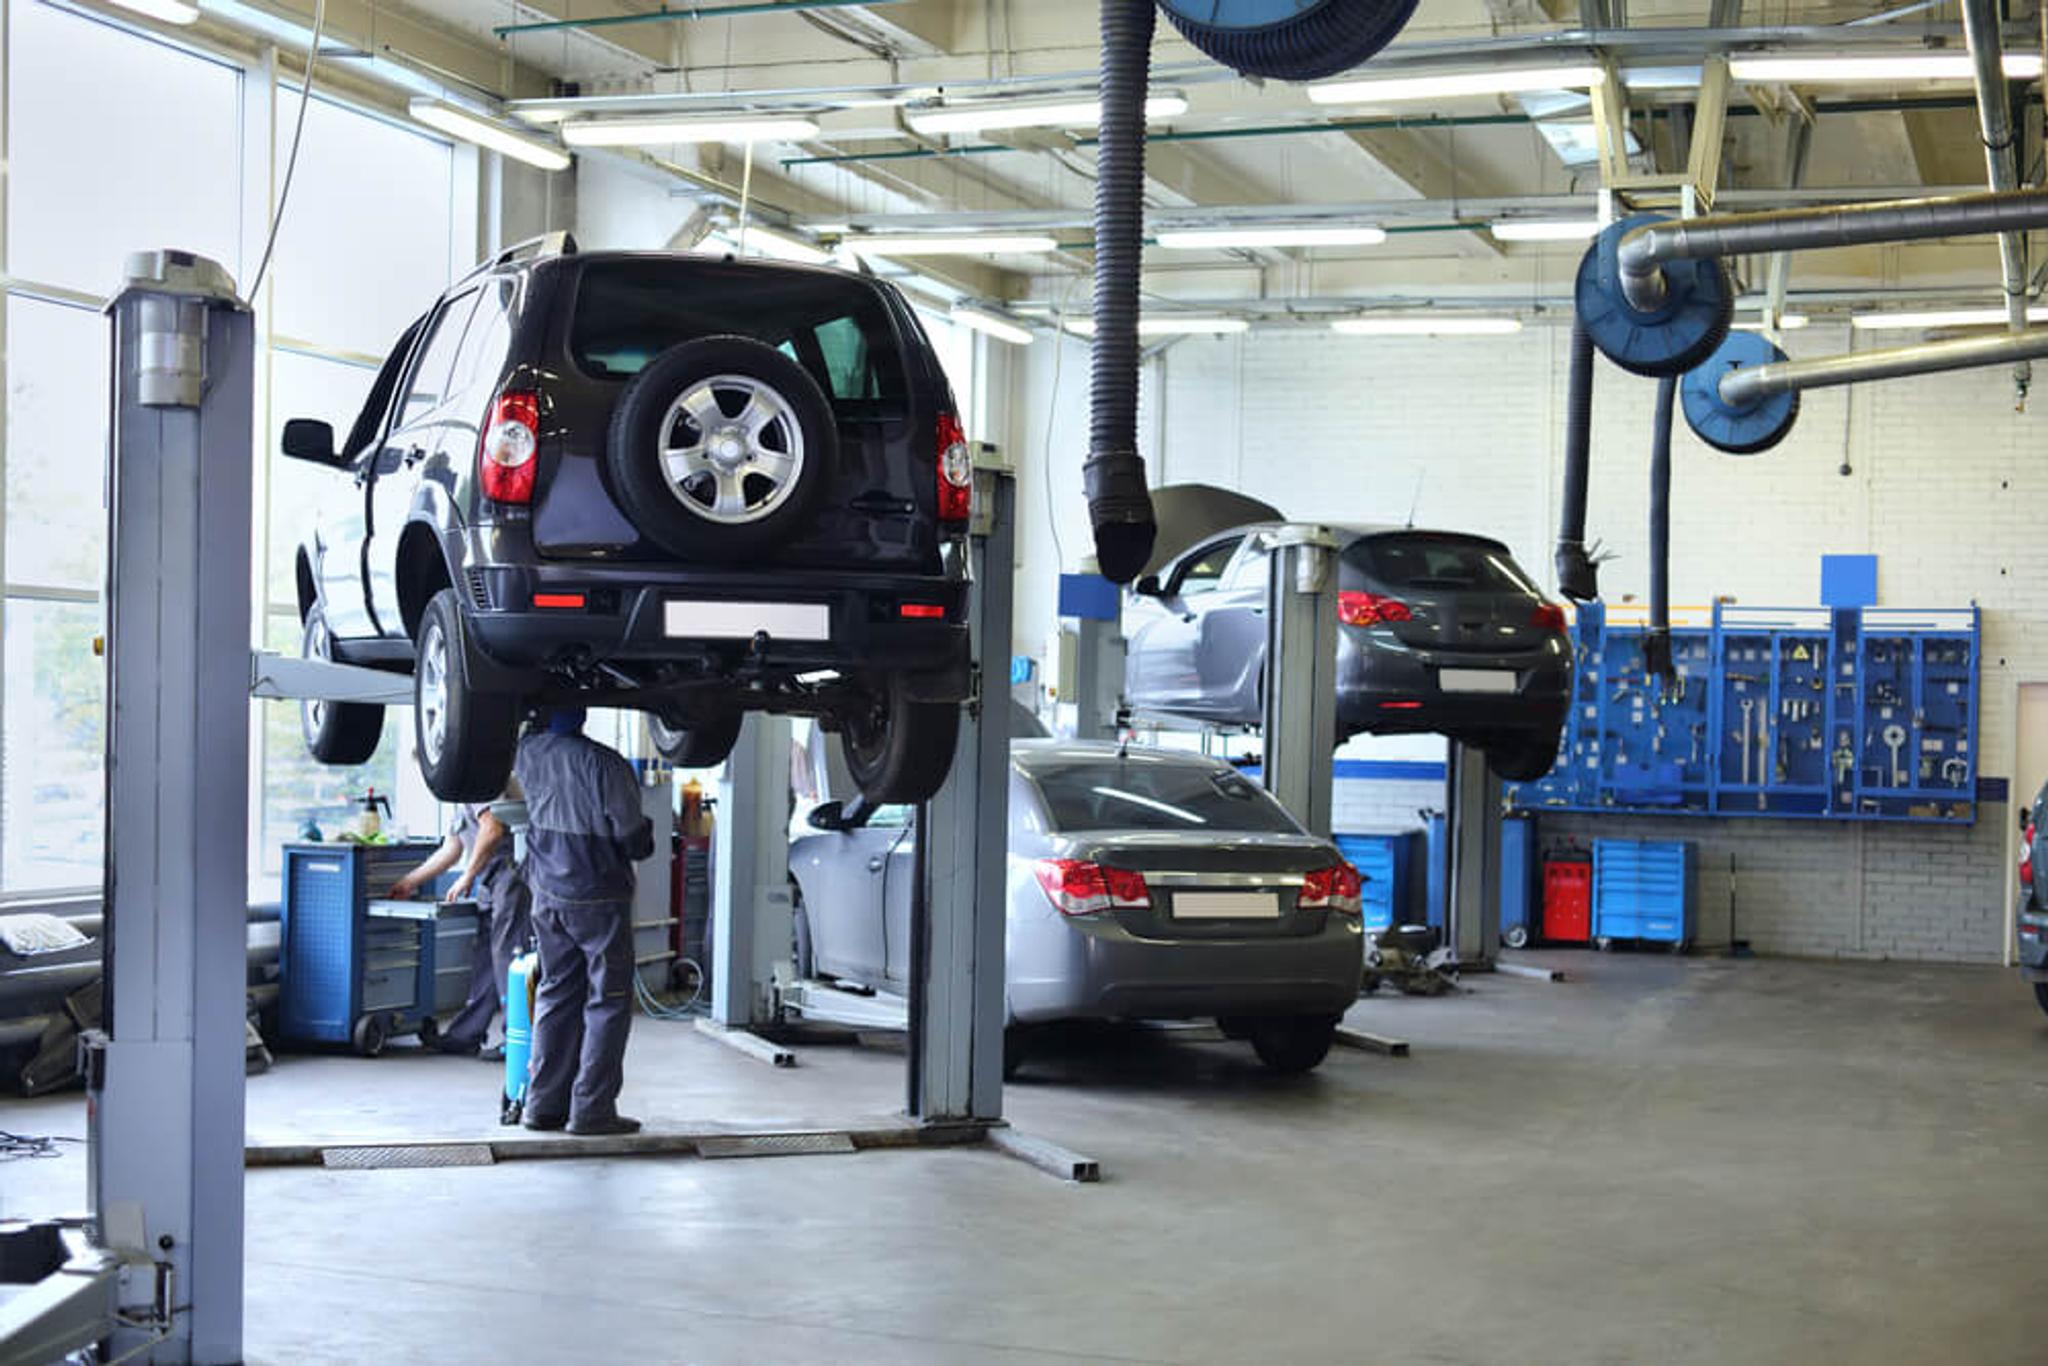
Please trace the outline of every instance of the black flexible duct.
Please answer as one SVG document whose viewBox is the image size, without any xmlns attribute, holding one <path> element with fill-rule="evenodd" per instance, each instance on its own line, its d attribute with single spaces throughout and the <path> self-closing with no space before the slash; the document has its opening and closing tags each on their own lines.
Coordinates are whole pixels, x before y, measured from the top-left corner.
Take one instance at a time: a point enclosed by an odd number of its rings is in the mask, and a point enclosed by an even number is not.
<svg viewBox="0 0 2048 1366">
<path fill-rule="evenodd" d="M 1650 471 L 1649 525 L 1650 558 L 1649 621 L 1642 645 L 1647 674 L 1669 681 L 1676 676 L 1671 647 L 1669 584 L 1670 536 L 1671 445 L 1679 376 L 1665 376 L 1660 379 L 1655 411 Z"/>
<path fill-rule="evenodd" d="M 1157 529 L 1137 441 L 1139 374 L 1138 318 L 1144 230 L 1142 196 L 1145 120 L 1151 44 L 1156 25 L 1155 0 L 1101 0 L 1100 27 L 1103 48 L 1100 81 L 1102 112 L 1097 159 L 1090 449 L 1083 473 L 1100 574 L 1117 583 L 1128 583 L 1140 573 L 1151 556 Z"/>
<path fill-rule="evenodd" d="M 1572 332 L 1568 379 L 1565 471 L 1559 534 L 1555 554 L 1555 566 L 1560 593 L 1576 602 L 1590 601 L 1598 597 L 1597 567 L 1588 555 L 1585 540 L 1588 494 L 1594 345 L 1583 323 L 1575 320 Z"/>
</svg>

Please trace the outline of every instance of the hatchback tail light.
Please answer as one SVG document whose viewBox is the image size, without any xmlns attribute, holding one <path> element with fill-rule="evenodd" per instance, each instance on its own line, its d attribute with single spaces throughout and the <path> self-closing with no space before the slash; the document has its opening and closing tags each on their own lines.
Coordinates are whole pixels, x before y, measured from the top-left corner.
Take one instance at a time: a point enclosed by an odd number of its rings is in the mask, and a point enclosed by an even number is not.
<svg viewBox="0 0 2048 1366">
<path fill-rule="evenodd" d="M 509 504 L 531 504 L 534 492 L 538 442 L 539 398 L 533 391 L 505 391 L 495 398 L 480 438 L 478 464 L 480 483 L 485 496 L 497 502 Z"/>
<path fill-rule="evenodd" d="M 1363 627 L 1411 621 L 1412 613 L 1408 605 L 1397 599 L 1364 591 L 1340 591 L 1338 595 L 1338 612 L 1340 621 L 1345 625 Z"/>
<path fill-rule="evenodd" d="M 1546 632 L 1562 635 L 1567 633 L 1568 625 L 1565 612 L 1561 605 L 1545 601 L 1538 603 L 1531 617 L 1531 625 Z"/>
<path fill-rule="evenodd" d="M 1151 905 L 1150 891 L 1142 873 L 1131 870 L 1105 867 L 1092 862 L 1068 859 L 1041 859 L 1036 862 L 1034 870 L 1038 881 L 1056 910 L 1066 916 L 1085 916 L 1113 909 L 1144 909 Z"/>
<path fill-rule="evenodd" d="M 1341 862 L 1332 866 L 1307 873 L 1297 900 L 1298 909 L 1308 910 L 1321 909 L 1348 916 L 1362 916 L 1362 876 L 1356 868 L 1347 862 Z"/>
<path fill-rule="evenodd" d="M 937 465 L 937 509 L 940 522 L 962 526 L 971 518 L 973 486 L 972 454 L 965 437 L 964 429 L 957 416 L 950 411 L 942 410 L 938 417 L 936 435 Z"/>
</svg>

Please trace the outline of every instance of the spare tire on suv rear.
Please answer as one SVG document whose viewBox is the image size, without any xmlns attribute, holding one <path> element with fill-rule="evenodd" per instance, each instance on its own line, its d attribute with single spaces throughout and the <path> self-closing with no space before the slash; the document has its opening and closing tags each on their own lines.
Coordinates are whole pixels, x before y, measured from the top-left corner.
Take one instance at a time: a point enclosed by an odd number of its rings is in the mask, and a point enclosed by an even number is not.
<svg viewBox="0 0 2048 1366">
<path fill-rule="evenodd" d="M 802 366 L 768 345 L 738 336 L 714 336 L 678 344 L 659 355 L 627 386 L 614 411 L 605 451 L 607 467 L 624 510 L 643 534 L 679 558 L 728 561 L 753 555 L 789 538 L 802 524 L 837 460 L 837 433 L 832 408 L 822 388 Z"/>
</svg>

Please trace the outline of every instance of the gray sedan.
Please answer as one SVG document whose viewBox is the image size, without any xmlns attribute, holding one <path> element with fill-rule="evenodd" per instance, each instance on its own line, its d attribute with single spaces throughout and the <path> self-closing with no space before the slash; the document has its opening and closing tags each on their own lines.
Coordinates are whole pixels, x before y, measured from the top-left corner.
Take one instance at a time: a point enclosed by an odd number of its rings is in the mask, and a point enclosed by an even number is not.
<svg viewBox="0 0 2048 1366">
<path fill-rule="evenodd" d="M 1339 1016 L 1358 996 L 1363 971 L 1359 879 L 1331 842 L 1309 835 L 1260 787 L 1220 761 L 1192 754 L 1053 740 L 1017 740 L 1012 745 L 1009 834 L 1006 1070 L 1015 1070 L 1034 1027 L 1060 1020 L 1215 1017 L 1228 1035 L 1248 1039 L 1265 1064 L 1282 1072 L 1306 1072 L 1326 1056 Z M 798 974 L 899 993 L 907 991 L 914 850 L 909 807 L 882 808 L 859 829 L 833 829 L 837 811 L 831 803 L 812 814 L 819 832 L 796 839 L 789 862 L 798 887 Z"/>
</svg>

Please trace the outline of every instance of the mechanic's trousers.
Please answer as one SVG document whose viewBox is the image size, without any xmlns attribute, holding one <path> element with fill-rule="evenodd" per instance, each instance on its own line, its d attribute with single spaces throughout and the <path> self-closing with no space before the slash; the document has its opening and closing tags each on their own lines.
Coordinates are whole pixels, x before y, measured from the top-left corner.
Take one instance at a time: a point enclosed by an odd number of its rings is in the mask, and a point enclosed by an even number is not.
<svg viewBox="0 0 2048 1366">
<path fill-rule="evenodd" d="M 576 1126 L 615 1118 L 616 1099 L 623 1082 L 623 1062 L 631 1020 L 634 960 L 630 903 L 559 904 L 536 892 L 531 917 L 541 963 L 541 980 L 537 990 L 532 1063 L 525 1110 L 528 1120 L 565 1118 Z"/>
<path fill-rule="evenodd" d="M 512 960 L 527 950 L 531 937 L 531 893 L 517 868 L 498 874 L 488 897 L 478 897 L 480 918 L 472 956 L 472 974 L 468 997 L 462 1009 L 444 1029 L 444 1037 L 454 1045 L 484 1045 L 493 1017 L 503 1011 Z"/>
</svg>

